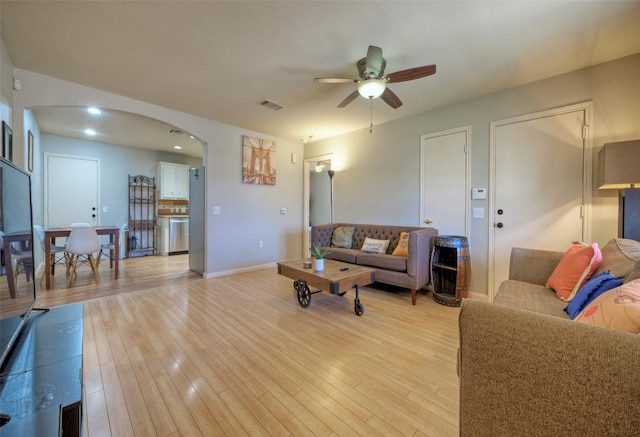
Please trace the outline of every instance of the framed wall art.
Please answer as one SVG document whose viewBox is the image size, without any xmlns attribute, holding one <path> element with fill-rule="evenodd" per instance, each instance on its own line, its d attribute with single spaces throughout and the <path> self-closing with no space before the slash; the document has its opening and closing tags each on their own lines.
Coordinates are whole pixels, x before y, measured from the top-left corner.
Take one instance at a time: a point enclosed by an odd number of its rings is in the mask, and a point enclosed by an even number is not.
<svg viewBox="0 0 640 437">
<path fill-rule="evenodd" d="M 33 172 L 34 164 L 34 138 L 32 133 L 29 129 L 28 134 L 28 170 L 29 172 Z"/>
<path fill-rule="evenodd" d="M 12 131 L 8 124 L 3 121 L 2 124 L 2 157 L 11 161 L 12 161 Z"/>
<path fill-rule="evenodd" d="M 242 182 L 248 184 L 271 185 L 275 185 L 276 181 L 276 170 L 275 165 L 276 145 L 275 141 L 248 136 L 243 136 L 242 161 Z"/>
</svg>

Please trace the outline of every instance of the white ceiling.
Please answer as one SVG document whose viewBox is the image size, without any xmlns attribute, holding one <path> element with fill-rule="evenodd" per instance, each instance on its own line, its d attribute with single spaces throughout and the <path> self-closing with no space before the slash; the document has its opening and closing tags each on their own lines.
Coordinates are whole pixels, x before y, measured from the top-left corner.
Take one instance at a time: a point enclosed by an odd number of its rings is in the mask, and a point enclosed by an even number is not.
<svg viewBox="0 0 640 437">
<path fill-rule="evenodd" d="M 436 75 L 389 86 L 405 104 L 394 111 L 379 99 L 373 101 L 373 122 L 379 124 L 640 52 L 640 1 L 202 1 L 0 1 L 1 34 L 14 66 L 259 132 L 293 140 L 308 139 L 315 140 L 369 127 L 370 103 L 360 97 L 342 110 L 336 106 L 356 88 L 354 84 L 314 84 L 313 77 L 357 77 L 356 61 L 366 55 L 368 45 L 381 46 L 387 64 L 386 73 L 429 64 L 437 64 Z M 285 107 L 279 111 L 270 110 L 257 103 L 266 98 Z M 61 119 L 42 129 L 46 133 L 55 124 L 65 126 L 73 121 Z"/>
</svg>

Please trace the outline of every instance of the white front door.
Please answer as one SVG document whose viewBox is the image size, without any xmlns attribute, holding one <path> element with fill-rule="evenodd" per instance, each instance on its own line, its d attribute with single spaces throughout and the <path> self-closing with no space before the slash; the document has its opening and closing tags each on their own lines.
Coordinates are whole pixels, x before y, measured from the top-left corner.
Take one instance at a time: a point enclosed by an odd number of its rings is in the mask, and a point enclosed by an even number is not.
<svg viewBox="0 0 640 437">
<path fill-rule="evenodd" d="M 492 215 L 493 257 L 490 261 L 490 296 L 491 300 L 500 283 L 508 278 L 510 252 L 513 247 L 520 247 L 560 251 L 565 251 L 573 241 L 580 241 L 586 238 L 585 214 L 586 176 L 590 170 L 590 162 L 584 128 L 587 124 L 588 105 L 581 105 L 498 122 L 492 123 L 492 156 L 495 164 L 491 194 L 492 202 Z"/>
<path fill-rule="evenodd" d="M 470 136 L 470 126 L 421 136 L 421 223 L 436 228 L 441 235 L 447 235 L 468 236 L 468 167 L 468 144 Z"/>
<path fill-rule="evenodd" d="M 99 173 L 100 163 L 97 158 L 92 158 L 51 154 L 45 154 L 44 176 L 45 210 L 45 228 L 68 226 L 73 223 L 79 222 L 99 225 Z"/>
</svg>

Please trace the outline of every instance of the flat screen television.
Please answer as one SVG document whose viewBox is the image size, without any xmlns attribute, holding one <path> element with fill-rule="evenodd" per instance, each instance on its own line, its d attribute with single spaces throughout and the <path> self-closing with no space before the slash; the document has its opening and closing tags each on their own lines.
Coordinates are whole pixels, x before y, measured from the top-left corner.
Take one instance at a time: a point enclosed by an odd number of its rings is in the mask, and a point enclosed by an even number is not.
<svg viewBox="0 0 640 437">
<path fill-rule="evenodd" d="M 5 368 L 15 343 L 35 302 L 36 295 L 34 253 L 34 238 L 32 222 L 31 176 L 9 161 L 0 157 L 0 309 L 0 375 L 4 374 Z"/>
</svg>

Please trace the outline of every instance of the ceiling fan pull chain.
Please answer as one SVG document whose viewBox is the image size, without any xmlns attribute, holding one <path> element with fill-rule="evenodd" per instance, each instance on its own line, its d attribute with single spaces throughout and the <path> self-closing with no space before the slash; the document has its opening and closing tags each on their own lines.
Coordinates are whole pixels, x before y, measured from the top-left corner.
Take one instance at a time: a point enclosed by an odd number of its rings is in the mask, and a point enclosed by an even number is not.
<svg viewBox="0 0 640 437">
<path fill-rule="evenodd" d="M 370 134 L 372 133 L 373 123 L 373 99 L 371 98 L 369 98 L 370 104 Z"/>
</svg>

